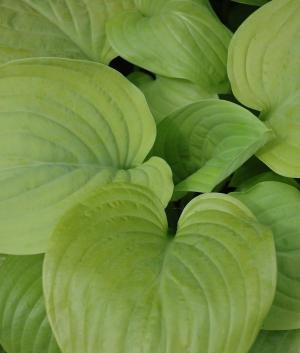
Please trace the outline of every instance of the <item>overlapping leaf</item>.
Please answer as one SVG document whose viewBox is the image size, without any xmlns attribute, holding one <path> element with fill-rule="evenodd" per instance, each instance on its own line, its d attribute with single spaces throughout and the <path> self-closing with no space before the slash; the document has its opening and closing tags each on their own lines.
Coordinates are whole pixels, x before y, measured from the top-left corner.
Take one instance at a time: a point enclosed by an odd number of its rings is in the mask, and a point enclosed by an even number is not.
<svg viewBox="0 0 300 353">
<path fill-rule="evenodd" d="M 53 334 L 47 317 L 42 287 L 42 267 L 44 255 L 18 256 L 9 255 L 0 268 L 0 342 L 8 353 L 59 353 L 60 351 L 55 338 Z"/>
<path fill-rule="evenodd" d="M 300 353 L 300 330 L 287 330 L 289 331 L 284 330 L 280 331 L 276 330 L 269 331 L 265 330 L 261 330 L 254 344 L 248 353 Z"/>
<path fill-rule="evenodd" d="M 228 72 L 234 94 L 244 105 L 261 111 L 260 119 L 274 132 L 276 138 L 271 141 L 258 152 L 257 156 L 275 172 L 288 177 L 300 177 L 300 117 L 300 72 L 299 68 L 300 52 L 299 42 L 300 38 L 300 2 L 296 0 L 273 0 L 258 10 L 244 22 L 235 34 L 230 45 L 228 63 Z"/>
<path fill-rule="evenodd" d="M 247 180 L 248 179 L 256 176 L 262 173 L 268 172 L 271 170 L 255 156 L 252 156 L 240 167 L 235 171 L 231 179 L 230 184 L 231 187 L 236 187 Z"/>
<path fill-rule="evenodd" d="M 192 103 L 173 112 L 158 124 L 158 132 L 152 153 L 166 160 L 172 169 L 174 182 L 176 184 L 175 191 L 187 191 L 210 192 L 218 184 L 238 168 L 272 137 L 272 133 L 255 116 L 245 109 L 230 102 L 218 100 L 205 100 L 198 102 Z"/>
<path fill-rule="evenodd" d="M 88 62 L 63 59 L 33 59 L 16 61 L 0 67 L 0 246 L 2 253 L 25 254 L 43 252 L 54 227 L 61 216 L 67 209 L 95 188 L 115 180 L 134 180 L 144 186 L 151 186 L 166 207 L 173 191 L 170 167 L 158 158 L 149 160 L 147 166 L 140 166 L 155 140 L 155 123 L 144 98 L 140 91 L 119 73 L 104 65 Z"/>
<path fill-rule="evenodd" d="M 273 231 L 277 257 L 277 265 L 278 269 L 276 295 L 271 309 L 265 321 L 263 328 L 268 329 L 283 330 L 296 329 L 300 328 L 300 280 L 299 276 L 300 256 L 300 194 L 298 190 L 292 186 L 286 184 L 275 182 L 265 182 L 259 184 L 253 188 L 244 193 L 232 193 L 231 195 L 244 203 L 254 214 L 260 222 L 270 227 Z"/>
<path fill-rule="evenodd" d="M 105 26 L 108 19 L 117 12 L 125 9 L 134 8 L 134 4 L 133 0 L 86 0 L 82 1 L 74 0 L 64 0 L 60 1 L 52 0 L 0 0 L 0 63 L 22 58 L 39 57 L 58 57 L 89 60 L 107 64 L 115 57 L 117 56 L 108 43 L 105 32 Z"/>
<path fill-rule="evenodd" d="M 199 86 L 187 80 L 177 79 L 156 75 L 155 79 L 148 74 L 141 72 L 134 72 L 127 77 L 127 78 L 139 88 L 144 94 L 153 116 L 157 124 L 165 117 L 178 108 L 193 102 L 205 99 L 216 99 L 219 97 L 215 94 L 212 94 L 204 90 Z"/>
<path fill-rule="evenodd" d="M 263 173 L 262 173 L 255 176 L 249 178 L 238 186 L 236 190 L 236 191 L 241 192 L 243 192 L 253 187 L 259 183 L 269 181 L 275 181 L 288 184 L 298 189 L 299 189 L 299 185 L 295 179 L 284 177 L 277 174 L 271 171 Z"/>
<path fill-rule="evenodd" d="M 194 353 L 246 353 L 254 340 L 273 299 L 276 275 L 275 252 L 271 230 L 259 223 L 244 205 L 230 196 L 219 194 L 208 194 L 197 197 L 186 207 L 179 221 L 176 237 L 168 230 L 167 221 L 161 203 L 150 190 L 133 184 L 113 183 L 103 187 L 91 197 L 70 210 L 64 215 L 55 230 L 45 257 L 43 281 L 48 315 L 62 350 L 66 353 L 88 352 L 159 353 L 187 352 Z"/>
<path fill-rule="evenodd" d="M 120 12 L 110 19 L 107 23 L 107 36 L 112 47 L 118 54 L 127 60 L 139 66 L 157 74 L 170 77 L 187 79 L 197 84 L 207 91 L 213 93 L 229 93 L 230 89 L 226 68 L 227 58 L 227 50 L 231 37 L 231 32 L 221 23 L 205 1 L 140 1 L 136 4 L 137 9 Z"/>
</svg>

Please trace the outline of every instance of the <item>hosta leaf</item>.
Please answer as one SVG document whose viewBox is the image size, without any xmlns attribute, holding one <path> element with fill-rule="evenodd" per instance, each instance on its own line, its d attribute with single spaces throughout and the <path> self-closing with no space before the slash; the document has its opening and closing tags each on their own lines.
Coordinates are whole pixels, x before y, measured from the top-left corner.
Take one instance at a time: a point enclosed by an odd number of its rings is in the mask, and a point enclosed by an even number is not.
<svg viewBox="0 0 300 353">
<path fill-rule="evenodd" d="M 186 207 L 179 221 L 176 237 L 168 229 L 166 217 L 160 202 L 150 190 L 133 184 L 114 183 L 104 186 L 89 198 L 68 211 L 61 219 L 53 234 L 45 257 L 43 281 L 48 315 L 60 345 L 64 353 L 90 352 L 157 353 L 189 352 L 194 353 L 246 353 L 254 340 L 269 309 L 274 295 L 276 272 L 274 243 L 269 228 L 259 224 L 247 208 L 233 198 L 223 194 L 210 194 L 197 197 Z"/>
<path fill-rule="evenodd" d="M 214 187 L 231 174 L 272 137 L 272 133 L 251 113 L 245 109 L 230 102 L 218 100 L 204 100 L 199 102 L 195 102 L 176 110 L 159 123 L 157 138 L 153 150 L 153 154 L 161 157 L 166 160 L 172 169 L 175 186 L 175 191 L 187 191 L 210 192 Z"/>
<path fill-rule="evenodd" d="M 0 341 L 2 345 L 8 353 L 59 353 L 60 351 L 52 331 L 47 317 L 42 287 L 42 268 L 44 255 L 21 256 L 8 255 L 0 269 Z"/>
<path fill-rule="evenodd" d="M 269 168 L 256 157 L 252 156 L 240 167 L 237 169 L 233 175 L 231 180 L 229 186 L 233 187 L 237 187 L 238 186 L 243 182 L 244 182 L 248 179 L 258 175 L 265 172 L 269 172 L 270 170 Z"/>
<path fill-rule="evenodd" d="M 254 344 L 248 353 L 300 353 L 300 330 L 290 330 L 286 331 L 286 330 L 281 331 L 275 330 L 269 331 L 265 330 L 261 330 Z"/>
<path fill-rule="evenodd" d="M 165 117 L 178 108 L 193 102 L 205 99 L 216 99 L 219 97 L 215 94 L 212 94 L 204 90 L 199 86 L 187 80 L 177 79 L 156 75 L 155 79 L 150 76 L 149 74 L 141 72 L 132 72 L 127 78 L 141 90 L 145 96 L 146 99 L 153 116 L 157 124 Z"/>
<path fill-rule="evenodd" d="M 0 267 L 2 265 L 5 260 L 7 256 L 6 254 L 0 254 Z"/>
<path fill-rule="evenodd" d="M 117 56 L 108 43 L 105 32 L 106 21 L 117 12 L 125 9 L 134 8 L 133 0 L 63 0 L 59 1 L 55 0 L 0 0 L 0 63 L 22 58 L 39 57 L 58 57 L 79 59 L 96 61 L 101 63 L 108 64 L 113 58 Z"/>
<path fill-rule="evenodd" d="M 63 59 L 33 59 L 16 61 L 0 67 L 0 246 L 2 253 L 23 254 L 43 252 L 54 227 L 61 216 L 66 210 L 95 188 L 120 178 L 120 173 L 125 176 L 125 181 L 131 178 L 145 186 L 154 186 L 154 190 L 166 207 L 172 193 L 171 174 L 169 166 L 163 161 L 152 159 L 146 167 L 140 166 L 154 142 L 156 127 L 145 100 L 140 91 L 119 73 L 104 65 L 88 62 Z M 139 170 L 129 172 L 132 167 Z M 166 188 L 162 194 L 162 186 Z"/>
<path fill-rule="evenodd" d="M 247 180 L 242 183 L 237 187 L 236 191 L 241 192 L 243 192 L 253 187 L 259 183 L 261 182 L 270 181 L 275 181 L 288 184 L 298 189 L 299 189 L 299 185 L 295 179 L 284 177 L 277 174 L 273 172 L 269 171 L 269 172 L 262 173 L 260 174 L 247 179 Z"/>
<path fill-rule="evenodd" d="M 189 1 L 172 1 L 160 2 L 139 1 L 137 9 L 119 12 L 107 22 L 107 36 L 111 45 L 116 52 L 125 59 L 139 66 L 157 74 L 174 78 L 187 79 L 197 84 L 207 91 L 213 93 L 230 93 L 230 87 L 226 72 L 227 50 L 231 37 L 231 33 L 218 19 L 208 6 L 206 1 L 195 2 Z"/>
<path fill-rule="evenodd" d="M 240 102 L 251 108 L 261 111 L 260 119 L 273 131 L 276 137 L 260 150 L 256 155 L 274 171 L 279 174 L 289 177 L 300 177 L 300 131 L 299 127 L 300 121 L 299 117 L 300 109 L 299 99 L 300 95 L 300 73 L 299 69 L 300 51 L 299 43 L 300 37 L 300 2 L 296 0 L 273 0 L 258 10 L 245 21 L 239 28 L 232 39 L 229 50 L 228 73 L 232 86 L 233 92 Z"/>
<path fill-rule="evenodd" d="M 300 194 L 297 189 L 287 184 L 275 182 L 265 182 L 257 185 L 244 193 L 232 193 L 231 195 L 244 203 L 254 214 L 260 222 L 270 227 L 273 231 L 277 257 L 277 265 L 278 269 L 276 293 L 273 305 L 264 323 L 263 329 L 287 330 L 300 328 L 300 281 L 299 277 L 300 255 Z"/>
</svg>

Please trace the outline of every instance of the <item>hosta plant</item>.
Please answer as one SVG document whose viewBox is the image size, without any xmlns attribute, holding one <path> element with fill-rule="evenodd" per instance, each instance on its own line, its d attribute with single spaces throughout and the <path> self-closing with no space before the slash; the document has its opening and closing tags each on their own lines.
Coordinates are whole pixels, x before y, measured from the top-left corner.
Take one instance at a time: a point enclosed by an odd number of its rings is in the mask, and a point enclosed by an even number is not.
<svg viewBox="0 0 300 353">
<path fill-rule="evenodd" d="M 299 192 L 300 164 L 300 4 L 298 0 L 245 0 L 236 2 L 211 0 L 0 0 L 0 351 L 11 353 L 300 353 L 300 196 Z"/>
</svg>

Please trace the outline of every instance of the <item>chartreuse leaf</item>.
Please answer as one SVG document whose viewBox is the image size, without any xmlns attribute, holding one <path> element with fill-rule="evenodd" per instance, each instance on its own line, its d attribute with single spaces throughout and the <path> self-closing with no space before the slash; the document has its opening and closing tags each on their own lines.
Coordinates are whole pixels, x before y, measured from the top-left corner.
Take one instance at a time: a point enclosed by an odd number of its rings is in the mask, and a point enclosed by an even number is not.
<svg viewBox="0 0 300 353">
<path fill-rule="evenodd" d="M 158 124 L 158 132 L 152 153 L 166 160 L 172 169 L 175 186 L 175 191 L 186 191 L 209 192 L 218 184 L 238 168 L 272 137 L 272 132 L 251 113 L 247 110 L 231 102 L 218 100 L 203 100 L 185 106 L 173 112 Z"/>
<path fill-rule="evenodd" d="M 105 32 L 105 26 L 108 19 L 117 12 L 125 9 L 134 8 L 134 0 L 86 0 L 82 1 L 74 0 L 46 0 L 42 1 L 38 0 L 0 0 L 0 63 L 22 58 L 39 57 L 58 57 L 89 60 L 107 64 L 115 57 L 117 56 L 108 43 Z"/>
<path fill-rule="evenodd" d="M 133 184 L 113 183 L 102 187 L 90 197 L 66 212 L 55 229 L 45 256 L 43 275 L 43 283 L 48 316 L 63 353 L 92 352 L 113 353 L 117 352 L 128 353 L 170 353 L 179 352 L 202 353 L 246 353 L 254 340 L 269 309 L 274 295 L 276 276 L 275 250 L 270 229 L 260 224 L 244 205 L 230 196 L 219 194 L 202 195 L 194 199 L 184 210 L 179 221 L 176 237 L 169 231 L 164 210 L 158 198 L 148 189 Z"/>
<path fill-rule="evenodd" d="M 15 61 L 0 67 L 0 248 L 3 253 L 24 254 L 44 252 L 53 229 L 64 212 L 95 188 L 115 180 L 132 181 L 152 188 L 165 207 L 173 192 L 171 169 L 166 163 L 158 158 L 150 159 L 145 167 L 141 165 L 154 142 L 156 131 L 155 123 L 142 93 L 118 72 L 104 65 L 88 62 L 63 59 L 36 59 Z"/>
<path fill-rule="evenodd" d="M 275 182 L 264 182 L 243 193 L 232 193 L 231 195 L 241 201 L 250 209 L 260 222 L 270 227 L 273 231 L 276 250 L 278 271 L 276 292 L 274 302 L 269 314 L 264 323 L 263 329 L 287 330 L 300 328 L 300 280 L 299 276 L 300 254 L 300 194 L 298 190 L 292 186 L 283 183 Z"/>
<path fill-rule="evenodd" d="M 280 331 L 276 330 L 269 331 L 265 330 L 261 330 L 254 344 L 248 353 L 300 353 L 300 330 L 287 330 L 289 331 L 284 330 Z"/>
<path fill-rule="evenodd" d="M 226 66 L 227 62 L 227 50 L 232 34 L 220 21 L 213 12 L 206 1 L 153 1 L 143 0 L 136 2 L 136 9 L 119 12 L 108 21 L 106 29 L 109 42 L 115 51 L 125 59 L 139 66 L 157 74 L 169 77 L 187 79 L 197 84 L 207 91 L 213 93 L 230 93 L 230 86 L 227 76 Z"/>
<path fill-rule="evenodd" d="M 272 0 L 230 0 L 232 1 L 244 4 L 259 6 L 261 6 L 267 3 Z"/>
<path fill-rule="evenodd" d="M 205 99 L 218 99 L 218 96 L 205 91 L 199 86 L 188 80 L 169 78 L 157 74 L 155 79 L 147 73 L 137 71 L 130 74 L 127 78 L 141 90 L 145 96 L 146 99 L 153 116 L 157 124 L 165 117 L 178 108 L 193 102 Z"/>
<path fill-rule="evenodd" d="M 240 102 L 251 108 L 261 111 L 260 119 L 265 123 L 267 127 L 272 129 L 276 137 L 255 154 L 274 171 L 279 174 L 289 177 L 300 177 L 300 127 L 300 105 L 299 101 L 300 93 L 300 74 L 299 70 L 300 50 L 299 42 L 300 38 L 300 2 L 296 0 L 274 0 L 259 9 L 242 24 L 234 35 L 229 48 L 228 72 L 234 94 Z"/>
<path fill-rule="evenodd" d="M 8 353 L 59 353 L 60 351 L 55 338 L 52 332 L 46 313 L 42 285 L 42 269 L 44 254 L 37 255 L 15 256 L 9 254 L 0 268 L 0 343 Z"/>
</svg>

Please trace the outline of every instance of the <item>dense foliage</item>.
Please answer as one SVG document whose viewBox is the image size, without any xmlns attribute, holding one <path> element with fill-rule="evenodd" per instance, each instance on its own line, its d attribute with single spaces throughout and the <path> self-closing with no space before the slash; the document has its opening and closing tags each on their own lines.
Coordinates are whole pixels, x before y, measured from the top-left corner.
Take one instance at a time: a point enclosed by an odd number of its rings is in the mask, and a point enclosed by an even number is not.
<svg viewBox="0 0 300 353">
<path fill-rule="evenodd" d="M 300 353 L 300 198 L 299 189 L 300 167 L 300 0 L 241 0 L 237 1 L 195 0 L 0 0 L 0 253 L 0 351 L 11 353 Z"/>
</svg>

